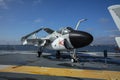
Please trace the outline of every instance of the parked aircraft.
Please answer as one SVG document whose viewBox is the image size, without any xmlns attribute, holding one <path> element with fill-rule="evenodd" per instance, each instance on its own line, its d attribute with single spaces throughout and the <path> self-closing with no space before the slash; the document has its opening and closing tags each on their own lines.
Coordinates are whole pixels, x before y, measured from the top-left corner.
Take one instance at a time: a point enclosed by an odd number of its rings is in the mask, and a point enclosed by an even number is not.
<svg viewBox="0 0 120 80">
<path fill-rule="evenodd" d="M 86 19 L 83 19 L 79 20 L 75 28 L 76 29 L 74 29 L 70 27 L 66 27 L 57 31 L 51 30 L 53 29 L 43 27 L 27 35 L 22 37 L 21 40 L 23 44 L 23 45 L 30 44 L 37 46 L 39 46 L 38 54 L 39 58 L 40 56 L 45 48 L 53 50 L 56 50 L 57 51 L 56 56 L 58 58 L 60 58 L 60 53 L 61 55 L 60 51 L 66 50 L 69 51 L 73 51 L 73 53 L 71 55 L 72 59 L 71 60 L 72 62 L 76 62 L 77 60 L 76 53 L 76 49 L 79 48 L 84 47 L 90 44 L 93 40 L 93 36 L 90 34 L 86 32 L 78 30 L 79 24 L 84 21 L 86 21 Z M 42 30 L 48 33 L 48 34 L 50 34 L 45 37 L 39 38 L 35 35 L 40 31 Z M 30 36 L 34 36 L 34 38 L 32 37 Z"/>
</svg>

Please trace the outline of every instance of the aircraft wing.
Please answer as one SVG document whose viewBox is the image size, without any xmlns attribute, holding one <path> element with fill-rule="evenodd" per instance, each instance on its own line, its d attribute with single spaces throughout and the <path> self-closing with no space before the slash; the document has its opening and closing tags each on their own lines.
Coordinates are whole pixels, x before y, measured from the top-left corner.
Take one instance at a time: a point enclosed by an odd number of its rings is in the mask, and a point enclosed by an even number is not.
<svg viewBox="0 0 120 80">
<path fill-rule="evenodd" d="M 23 46 L 24 45 L 28 44 L 29 45 L 42 46 L 44 46 L 50 43 L 50 40 L 49 39 L 45 39 L 41 38 L 42 39 L 26 39 L 22 41 Z"/>
<path fill-rule="evenodd" d="M 35 38 L 28 38 L 34 35 L 40 31 L 43 30 L 48 33 L 51 34 L 55 31 L 49 28 L 41 28 L 39 29 L 34 31 L 22 37 L 21 40 L 22 44 L 25 45 L 27 44 L 39 46 L 37 45 L 42 46 L 43 46 L 49 43 L 51 41 L 49 39 L 43 38 L 37 38 L 35 35 Z"/>
<path fill-rule="evenodd" d="M 42 30 L 43 30 L 48 33 L 50 34 L 54 32 L 55 31 L 49 28 L 41 28 L 37 30 L 32 32 L 33 33 L 28 34 L 25 36 L 23 36 L 21 40 L 27 39 L 29 37 L 37 33 Z"/>
<path fill-rule="evenodd" d="M 51 34 L 55 31 L 49 28 L 44 28 L 44 32 L 45 31 L 50 34 Z"/>
<path fill-rule="evenodd" d="M 22 37 L 22 39 L 26 39 L 34 34 L 38 33 L 40 31 L 44 29 L 42 28 L 39 29 L 29 34 L 27 34 L 27 35 Z"/>
</svg>

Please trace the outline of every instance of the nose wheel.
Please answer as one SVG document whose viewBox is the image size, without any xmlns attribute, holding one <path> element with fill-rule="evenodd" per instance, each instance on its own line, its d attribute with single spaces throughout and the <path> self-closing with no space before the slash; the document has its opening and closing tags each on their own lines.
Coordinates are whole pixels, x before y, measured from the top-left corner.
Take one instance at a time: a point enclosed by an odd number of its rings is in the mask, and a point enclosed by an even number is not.
<svg viewBox="0 0 120 80">
<path fill-rule="evenodd" d="M 74 49 L 73 53 L 69 56 L 71 56 L 71 62 L 74 63 L 78 62 L 77 54 L 76 53 L 76 49 Z"/>
<path fill-rule="evenodd" d="M 71 59 L 72 64 L 73 63 L 76 63 L 78 61 L 75 59 Z"/>
</svg>

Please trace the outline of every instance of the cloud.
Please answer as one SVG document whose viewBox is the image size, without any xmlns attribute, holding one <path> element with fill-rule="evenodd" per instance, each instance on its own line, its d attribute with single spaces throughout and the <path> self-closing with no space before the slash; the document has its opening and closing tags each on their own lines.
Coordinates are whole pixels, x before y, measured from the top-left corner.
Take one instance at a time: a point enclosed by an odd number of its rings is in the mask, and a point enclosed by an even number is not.
<svg viewBox="0 0 120 80">
<path fill-rule="evenodd" d="M 102 23 L 108 23 L 110 20 L 107 18 L 100 18 L 99 22 L 100 21 Z"/>
<path fill-rule="evenodd" d="M 22 43 L 18 40 L 8 40 L 4 39 L 6 40 L 0 40 L 0 45 L 17 45 Z"/>
<path fill-rule="evenodd" d="M 119 30 L 115 29 L 113 30 L 107 30 L 104 32 L 113 32 L 111 33 L 115 32 L 119 32 Z"/>
<path fill-rule="evenodd" d="M 4 16 L 0 16 L 0 20 L 2 17 Z"/>
<path fill-rule="evenodd" d="M 42 0 L 33 0 L 33 5 L 35 5 L 40 4 Z"/>
<path fill-rule="evenodd" d="M 109 35 L 110 38 L 113 38 L 117 36 L 118 35 Z"/>
<path fill-rule="evenodd" d="M 104 37 L 95 37 L 93 43 L 95 45 L 104 45 L 115 44 L 115 41 L 114 36 L 116 35 L 111 35 L 107 37 L 103 36 Z"/>
<path fill-rule="evenodd" d="M 8 8 L 7 4 L 5 0 L 0 0 L 0 8 L 4 9 L 8 9 Z"/>
<path fill-rule="evenodd" d="M 109 35 L 110 38 L 114 38 L 120 36 L 119 34 L 113 34 Z"/>
<path fill-rule="evenodd" d="M 12 3 L 14 4 L 16 3 L 20 4 L 24 4 L 24 1 L 22 0 L 0 0 L 0 8 L 3 9 L 9 9 L 9 4 L 13 4 Z"/>
<path fill-rule="evenodd" d="M 34 20 L 35 23 L 38 23 L 42 22 L 42 19 L 39 18 Z"/>
</svg>

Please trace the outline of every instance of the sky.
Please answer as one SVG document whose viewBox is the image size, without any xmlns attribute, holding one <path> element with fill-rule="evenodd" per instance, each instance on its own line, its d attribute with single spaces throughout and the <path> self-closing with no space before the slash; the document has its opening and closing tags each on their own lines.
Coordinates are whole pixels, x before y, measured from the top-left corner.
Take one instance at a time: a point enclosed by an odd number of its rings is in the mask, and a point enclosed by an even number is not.
<svg viewBox="0 0 120 80">
<path fill-rule="evenodd" d="M 0 44 L 20 44 L 20 40 L 22 36 L 24 36 L 29 33 L 42 27 L 48 27 L 54 29 L 52 30 L 57 30 L 62 27 L 66 27 L 71 26 L 69 27 L 75 28 L 75 27 L 77 23 L 80 19 L 87 19 L 87 21 L 81 23 L 79 29 L 79 30 L 84 31 L 85 31 L 92 34 L 94 38 L 94 40 L 92 44 L 116 44 L 115 40 L 114 39 L 115 37 L 120 35 L 120 33 L 115 24 L 107 8 L 112 5 L 119 4 L 120 4 L 120 0 L 0 0 Z M 44 34 L 42 33 L 41 33 L 42 35 Z"/>
</svg>

